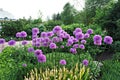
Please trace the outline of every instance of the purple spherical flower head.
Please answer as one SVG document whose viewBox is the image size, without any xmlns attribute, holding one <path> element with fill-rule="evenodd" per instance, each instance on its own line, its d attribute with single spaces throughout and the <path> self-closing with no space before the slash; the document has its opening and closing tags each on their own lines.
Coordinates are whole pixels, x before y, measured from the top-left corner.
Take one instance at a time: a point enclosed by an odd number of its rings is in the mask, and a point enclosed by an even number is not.
<svg viewBox="0 0 120 80">
<path fill-rule="evenodd" d="M 59 63 L 62 65 L 66 65 L 66 60 L 63 59 L 62 61 L 61 59 Z"/>
<path fill-rule="evenodd" d="M 0 44 L 4 44 L 5 43 L 5 39 L 1 38 L 0 39 Z"/>
<path fill-rule="evenodd" d="M 20 33 L 20 37 L 24 38 L 27 37 L 27 33 L 25 31 L 21 31 Z"/>
<path fill-rule="evenodd" d="M 68 39 L 67 43 L 71 45 L 73 44 L 73 40 L 72 39 Z"/>
<path fill-rule="evenodd" d="M 79 48 L 79 44 L 75 44 L 74 43 L 73 48 Z"/>
<path fill-rule="evenodd" d="M 49 32 L 47 32 L 47 37 L 51 37 L 55 34 L 51 31 Z"/>
<path fill-rule="evenodd" d="M 99 35 L 95 35 L 93 38 L 94 42 L 101 42 L 102 41 L 102 37 Z"/>
<path fill-rule="evenodd" d="M 59 26 L 55 26 L 53 29 L 53 33 L 60 33 L 62 30 L 63 29 Z"/>
<path fill-rule="evenodd" d="M 46 42 L 44 42 L 43 41 L 42 46 L 47 47 L 50 45 Z"/>
<path fill-rule="evenodd" d="M 81 40 L 81 44 L 86 44 L 86 40 Z"/>
<path fill-rule="evenodd" d="M 79 40 L 79 39 L 83 39 L 84 38 L 84 34 L 80 32 L 79 31 L 76 35 L 75 33 L 75 37 Z"/>
<path fill-rule="evenodd" d="M 38 62 L 42 63 L 45 62 L 46 62 L 46 56 L 42 54 L 38 56 L 37 55 Z"/>
<path fill-rule="evenodd" d="M 47 33 L 46 32 L 42 32 L 41 35 L 41 37 L 47 37 Z"/>
<path fill-rule="evenodd" d="M 50 43 L 49 47 L 51 48 L 49 49 L 56 49 L 57 47 L 55 43 Z"/>
<path fill-rule="evenodd" d="M 94 41 L 94 45 L 98 45 L 98 46 L 102 45 L 102 41 Z"/>
<path fill-rule="evenodd" d="M 22 45 L 26 45 L 28 43 L 27 40 L 23 40 L 22 43 Z"/>
<path fill-rule="evenodd" d="M 32 28 L 32 34 L 38 34 L 39 33 L 39 29 L 37 28 Z"/>
<path fill-rule="evenodd" d="M 54 37 L 53 36 L 52 41 L 56 43 L 57 42 L 59 42 L 59 38 L 58 37 Z"/>
<path fill-rule="evenodd" d="M 73 32 L 74 35 L 79 32 L 82 33 L 82 29 L 80 28 L 76 28 Z"/>
<path fill-rule="evenodd" d="M 74 54 L 76 54 L 77 53 L 76 48 L 70 48 L 70 52 Z"/>
<path fill-rule="evenodd" d="M 8 45 L 12 46 L 16 44 L 16 41 L 14 40 L 10 40 L 9 42 L 8 40 Z"/>
<path fill-rule="evenodd" d="M 87 32 L 88 34 L 92 34 L 93 32 L 93 30 L 92 29 L 88 29 Z"/>
<path fill-rule="evenodd" d="M 86 66 L 88 66 L 89 61 L 85 59 L 85 60 L 82 61 L 82 64 Z"/>
<path fill-rule="evenodd" d="M 27 67 L 27 64 L 23 63 L 25 64 L 22 64 L 23 67 Z"/>
<path fill-rule="evenodd" d="M 80 43 L 79 48 L 84 49 L 85 49 L 85 47 L 82 43 L 81 45 Z"/>
<path fill-rule="evenodd" d="M 79 42 L 79 40 L 75 38 L 73 40 L 74 44 L 75 42 Z"/>
<path fill-rule="evenodd" d="M 36 47 L 40 47 L 41 46 L 40 42 L 36 42 L 35 45 Z"/>
<path fill-rule="evenodd" d="M 28 52 L 34 52 L 34 48 L 30 47 L 29 49 L 28 47 Z"/>
<path fill-rule="evenodd" d="M 84 37 L 85 39 L 90 37 L 90 34 L 86 33 L 85 35 L 84 33 Z"/>
<path fill-rule="evenodd" d="M 20 34 L 22 33 L 18 32 L 16 33 L 16 37 L 20 37 Z"/>
<path fill-rule="evenodd" d="M 107 44 L 112 44 L 113 40 L 111 36 L 105 36 L 104 38 L 104 42 Z"/>
<path fill-rule="evenodd" d="M 34 51 L 35 56 L 39 56 L 39 55 L 43 54 L 42 50 L 41 50 L 38 49 Z"/>
</svg>

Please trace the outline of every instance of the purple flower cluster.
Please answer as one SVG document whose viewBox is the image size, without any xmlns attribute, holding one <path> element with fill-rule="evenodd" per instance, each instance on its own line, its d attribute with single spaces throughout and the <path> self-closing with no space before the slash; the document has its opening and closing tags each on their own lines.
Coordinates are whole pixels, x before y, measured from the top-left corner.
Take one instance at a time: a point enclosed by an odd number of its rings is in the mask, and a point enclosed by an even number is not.
<svg viewBox="0 0 120 80">
<path fill-rule="evenodd" d="M 104 42 L 107 44 L 112 44 L 113 40 L 112 37 L 109 36 L 105 36 L 104 38 Z"/>
<path fill-rule="evenodd" d="M 21 38 L 19 37 L 23 38 L 27 37 L 27 33 L 24 31 L 20 31 L 22 32 L 17 32 L 16 35 L 16 37 Z"/>
<path fill-rule="evenodd" d="M 37 57 L 39 63 L 40 62 L 41 63 L 46 62 L 46 57 L 43 53 L 42 50 L 37 49 L 37 50 L 34 51 L 35 56 Z"/>
<path fill-rule="evenodd" d="M 29 49 L 28 47 L 28 52 L 31 53 L 29 52 L 34 52 L 34 48 L 30 47 Z"/>
</svg>

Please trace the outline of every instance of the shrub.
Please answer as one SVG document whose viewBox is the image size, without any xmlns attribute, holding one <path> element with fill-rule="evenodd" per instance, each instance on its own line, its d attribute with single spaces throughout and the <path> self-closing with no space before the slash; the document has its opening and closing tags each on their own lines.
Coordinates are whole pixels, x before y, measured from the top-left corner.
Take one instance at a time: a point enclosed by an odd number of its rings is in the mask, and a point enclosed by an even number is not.
<svg viewBox="0 0 120 80">
<path fill-rule="evenodd" d="M 114 61 L 110 60 L 108 61 L 104 61 L 103 63 L 102 72 L 102 76 L 101 80 L 119 80 L 120 79 L 119 75 L 120 77 L 120 62 L 118 61 Z"/>
</svg>

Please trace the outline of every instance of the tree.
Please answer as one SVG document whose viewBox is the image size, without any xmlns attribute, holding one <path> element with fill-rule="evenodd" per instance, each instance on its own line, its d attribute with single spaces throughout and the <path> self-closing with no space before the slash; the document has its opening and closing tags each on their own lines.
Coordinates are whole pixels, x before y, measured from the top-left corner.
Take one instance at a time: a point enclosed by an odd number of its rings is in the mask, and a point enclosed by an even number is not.
<svg viewBox="0 0 120 80">
<path fill-rule="evenodd" d="M 70 4 L 70 3 L 66 3 L 63 9 L 63 12 L 61 14 L 61 18 L 64 24 L 69 25 L 67 24 L 72 24 L 74 21 L 74 17 L 76 13 L 76 9 L 74 8 L 75 7 Z"/>
</svg>

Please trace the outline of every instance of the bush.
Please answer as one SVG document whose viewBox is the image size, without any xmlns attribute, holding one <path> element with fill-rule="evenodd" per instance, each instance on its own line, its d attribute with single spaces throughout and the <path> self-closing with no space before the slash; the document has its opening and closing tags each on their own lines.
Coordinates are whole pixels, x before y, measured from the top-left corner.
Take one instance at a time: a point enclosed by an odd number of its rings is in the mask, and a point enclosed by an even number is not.
<svg viewBox="0 0 120 80">
<path fill-rule="evenodd" d="M 108 61 L 104 61 L 103 63 L 102 72 L 102 76 L 101 80 L 120 80 L 120 76 L 119 78 L 120 74 L 120 62 L 118 61 L 114 61 L 110 60 Z"/>
<path fill-rule="evenodd" d="M 113 60 L 117 60 L 120 61 L 120 52 L 116 52 L 113 56 Z"/>
</svg>

